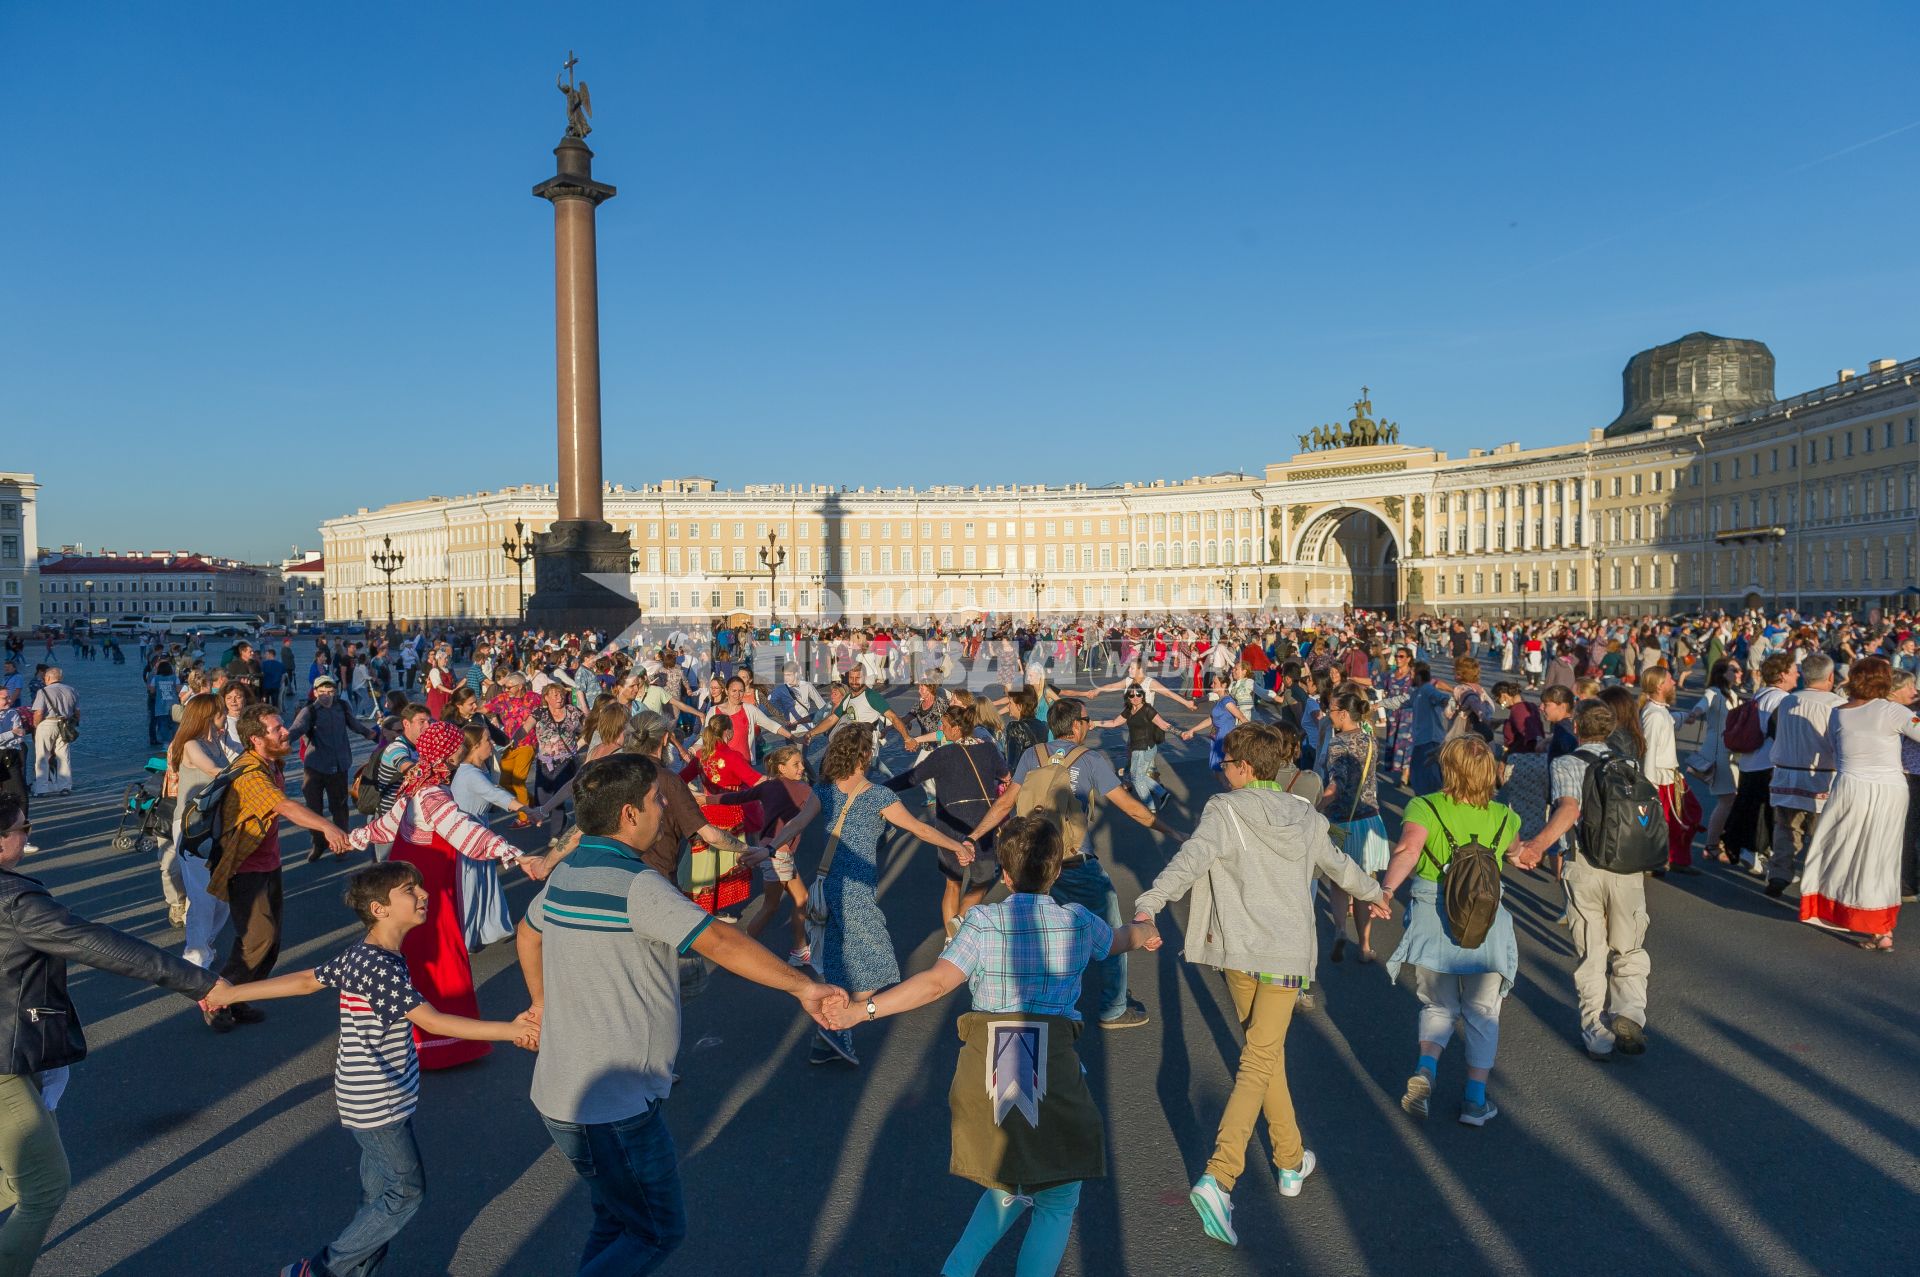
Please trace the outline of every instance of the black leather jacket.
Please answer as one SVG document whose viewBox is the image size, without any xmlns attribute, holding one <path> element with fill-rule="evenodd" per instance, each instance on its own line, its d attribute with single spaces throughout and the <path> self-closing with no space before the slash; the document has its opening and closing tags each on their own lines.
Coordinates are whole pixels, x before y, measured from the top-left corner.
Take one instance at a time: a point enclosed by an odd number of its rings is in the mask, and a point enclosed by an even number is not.
<svg viewBox="0 0 1920 1277">
<path fill-rule="evenodd" d="M 113 928 L 75 916 L 53 899 L 39 881 L 12 871 L 0 870 L 0 1046 L 0 1073 L 26 1074 L 73 1063 L 86 1056 L 86 1043 L 65 983 L 68 959 L 201 999 L 217 981 L 216 975 Z"/>
</svg>

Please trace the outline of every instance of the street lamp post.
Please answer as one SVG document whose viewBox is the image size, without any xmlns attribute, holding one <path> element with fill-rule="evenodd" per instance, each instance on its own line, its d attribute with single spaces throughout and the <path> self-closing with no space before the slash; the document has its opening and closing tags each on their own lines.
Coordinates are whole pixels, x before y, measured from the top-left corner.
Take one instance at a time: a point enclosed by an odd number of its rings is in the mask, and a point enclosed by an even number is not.
<svg viewBox="0 0 1920 1277">
<path fill-rule="evenodd" d="M 395 619 L 393 595 L 393 576 L 405 564 L 405 552 L 392 549 L 390 534 L 383 537 L 383 549 L 372 552 L 371 557 L 372 565 L 386 576 L 388 630 L 390 636 L 395 630 Z"/>
<path fill-rule="evenodd" d="M 758 555 L 761 565 L 768 570 L 770 577 L 769 612 L 770 628 L 777 618 L 777 578 L 779 569 L 784 565 L 787 559 L 787 549 L 777 544 L 777 533 L 769 531 L 767 546 L 759 548 Z"/>
<path fill-rule="evenodd" d="M 525 599 L 524 576 L 526 565 L 534 556 L 535 545 L 526 534 L 524 522 L 516 518 L 513 535 L 504 539 L 502 545 L 504 555 L 508 561 L 516 564 L 518 571 L 518 607 L 519 619 L 524 625 L 525 615 Z"/>
<path fill-rule="evenodd" d="M 1034 599 L 1033 608 L 1033 620 L 1037 625 L 1044 579 L 1040 571 L 1036 569 L 1029 574 Z"/>
<path fill-rule="evenodd" d="M 1530 586 L 1524 579 L 1518 579 L 1517 573 L 1516 586 L 1520 595 L 1520 616 L 1523 621 L 1528 618 L 1527 597 Z"/>
<path fill-rule="evenodd" d="M 1599 621 L 1604 615 L 1604 603 L 1602 573 L 1602 548 L 1595 544 L 1591 549 L 1594 596 L 1595 600 L 1595 620 Z"/>
<path fill-rule="evenodd" d="M 1233 600 L 1234 576 L 1230 572 L 1222 575 L 1216 582 L 1223 600 L 1222 612 L 1230 619 L 1232 614 Z"/>
</svg>

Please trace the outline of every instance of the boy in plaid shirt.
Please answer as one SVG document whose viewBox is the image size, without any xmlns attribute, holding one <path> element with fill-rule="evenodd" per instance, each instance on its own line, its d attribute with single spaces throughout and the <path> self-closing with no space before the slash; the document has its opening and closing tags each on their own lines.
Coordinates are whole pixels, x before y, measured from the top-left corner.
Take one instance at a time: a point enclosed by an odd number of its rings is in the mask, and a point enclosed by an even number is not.
<svg viewBox="0 0 1920 1277">
<path fill-rule="evenodd" d="M 965 913 L 959 930 L 932 968 L 839 1013 L 834 1028 L 842 1029 L 926 1005 L 967 983 L 974 1011 L 962 1019 L 963 1048 L 950 1097 L 953 1107 L 954 1172 L 987 1186 L 966 1229 L 940 1270 L 944 1277 L 970 1277 L 1028 1204 L 1035 1217 L 1019 1253 L 1020 1274 L 1056 1272 L 1067 1242 L 1083 1179 L 1105 1175 L 1100 1123 L 1071 1046 L 1081 1020 L 1077 1006 L 1087 965 L 1128 949 L 1158 949 L 1161 939 L 1150 922 L 1113 927 L 1079 904 L 1062 905 L 1048 893 L 1061 870 L 1063 851 L 1059 829 L 1044 817 L 1033 815 L 1009 820 L 997 846 L 1003 881 L 1014 894 L 999 903 L 977 906 Z M 982 1085 L 981 1027 L 1012 1017 L 1025 1022 L 1046 1021 L 1065 1031 L 1039 1040 L 1050 1045 L 1046 1090 L 1035 1121 L 1014 1111 L 992 1116 Z M 1022 1174 L 1019 1167 L 1082 1167 L 1072 1178 L 1050 1170 Z M 991 1147 L 992 1174 L 980 1173 L 980 1148 Z"/>
</svg>

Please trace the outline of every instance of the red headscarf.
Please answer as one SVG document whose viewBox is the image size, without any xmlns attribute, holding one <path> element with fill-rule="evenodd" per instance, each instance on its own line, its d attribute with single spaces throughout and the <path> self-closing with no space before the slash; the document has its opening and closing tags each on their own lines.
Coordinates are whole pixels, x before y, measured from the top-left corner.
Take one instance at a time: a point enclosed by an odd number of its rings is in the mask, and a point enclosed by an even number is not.
<svg viewBox="0 0 1920 1277">
<path fill-rule="evenodd" d="M 428 786 L 448 786 L 453 765 L 465 747 L 464 731 L 449 723 L 437 721 L 429 723 L 416 743 L 417 763 L 403 781 L 397 795 L 404 800 Z"/>
</svg>

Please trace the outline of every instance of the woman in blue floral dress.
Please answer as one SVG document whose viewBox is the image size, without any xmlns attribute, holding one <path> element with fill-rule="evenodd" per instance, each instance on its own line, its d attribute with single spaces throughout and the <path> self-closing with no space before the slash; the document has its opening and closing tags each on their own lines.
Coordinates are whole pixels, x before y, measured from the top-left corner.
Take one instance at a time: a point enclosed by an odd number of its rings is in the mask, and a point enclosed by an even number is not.
<svg viewBox="0 0 1920 1277">
<path fill-rule="evenodd" d="M 1400 646 L 1393 649 L 1391 667 L 1382 681 L 1381 695 L 1387 708 L 1388 769 L 1404 786 L 1407 782 L 1412 756 L 1412 710 L 1409 699 L 1413 688 L 1413 653 L 1409 647 Z"/>
<path fill-rule="evenodd" d="M 833 730 L 821 768 L 825 782 L 816 788 L 829 837 L 822 857 L 827 875 L 818 895 L 828 914 L 820 942 L 812 948 L 823 981 L 847 990 L 856 1005 L 901 979 L 892 940 L 876 898 L 878 843 L 885 824 L 892 824 L 928 845 L 953 852 L 963 866 L 972 862 L 974 846 L 956 840 L 909 814 L 898 793 L 866 779 L 874 742 L 870 724 L 848 723 Z M 837 1059 L 858 1066 L 850 1031 L 820 1030 L 809 1063 L 822 1064 Z"/>
</svg>

